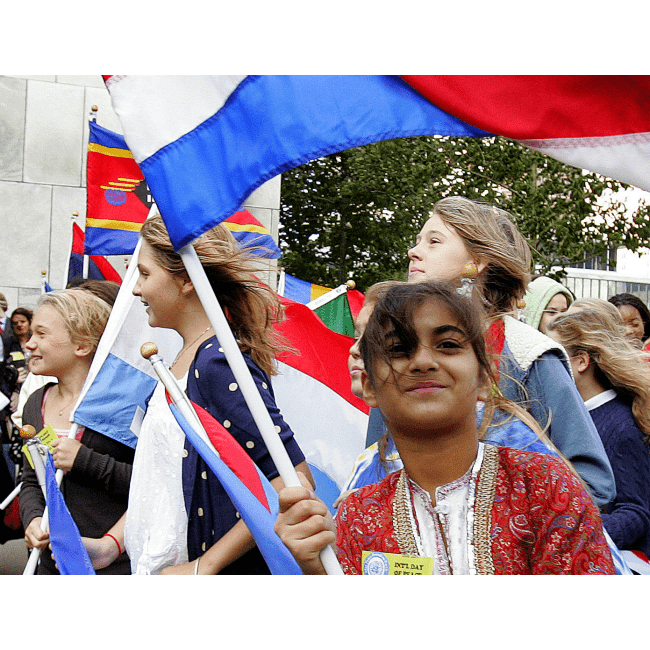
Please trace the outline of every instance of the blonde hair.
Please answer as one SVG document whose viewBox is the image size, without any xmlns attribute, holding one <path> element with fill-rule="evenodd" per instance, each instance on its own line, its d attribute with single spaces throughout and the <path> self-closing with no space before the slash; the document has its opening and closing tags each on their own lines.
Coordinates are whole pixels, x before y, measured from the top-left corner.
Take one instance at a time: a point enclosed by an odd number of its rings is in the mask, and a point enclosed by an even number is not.
<svg viewBox="0 0 650 650">
<path fill-rule="evenodd" d="M 548 330 L 556 332 L 571 358 L 581 351 L 586 352 L 595 366 L 595 379 L 606 388 L 613 388 L 622 399 L 631 405 L 632 411 L 638 426 L 646 435 L 650 437 L 650 367 L 635 347 L 626 338 L 623 322 L 617 308 L 603 299 L 577 300 L 571 307 L 571 311 L 557 316 L 549 325 Z"/>
<path fill-rule="evenodd" d="M 39 300 L 37 308 L 49 306 L 55 309 L 60 315 L 72 342 L 76 345 L 88 345 L 94 353 L 105 328 L 111 310 L 108 304 L 89 291 L 77 287 L 56 292 L 45 293 Z"/>
<path fill-rule="evenodd" d="M 257 278 L 254 273 L 259 270 L 259 262 L 248 253 L 243 252 L 228 229 L 220 224 L 200 236 L 193 244 L 194 248 L 242 351 L 250 355 L 258 366 L 269 375 L 276 374 L 275 361 L 276 354 L 287 349 L 280 334 L 272 326 L 283 319 L 283 310 L 277 295 Z M 145 221 L 141 230 L 142 239 L 150 246 L 157 263 L 169 274 L 188 276 L 180 255 L 175 252 L 162 217 L 155 213 Z"/>
<path fill-rule="evenodd" d="M 530 247 L 514 223 L 509 213 L 492 205 L 479 203 L 463 197 L 456 196 L 441 199 L 434 205 L 433 214 L 437 215 L 458 233 L 470 253 L 477 258 L 487 261 L 487 267 L 481 275 L 481 280 L 477 283 L 486 302 L 486 308 L 490 317 L 498 316 L 514 311 L 517 307 L 517 303 L 524 295 L 531 276 L 532 258 Z"/>
</svg>

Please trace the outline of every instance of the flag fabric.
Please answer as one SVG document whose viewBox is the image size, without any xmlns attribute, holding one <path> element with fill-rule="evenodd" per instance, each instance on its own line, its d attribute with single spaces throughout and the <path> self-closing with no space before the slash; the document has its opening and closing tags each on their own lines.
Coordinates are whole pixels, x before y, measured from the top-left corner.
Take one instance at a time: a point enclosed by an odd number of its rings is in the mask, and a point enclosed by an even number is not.
<svg viewBox="0 0 650 650">
<path fill-rule="evenodd" d="M 359 312 L 362 308 L 365 301 L 365 297 L 363 293 L 355 289 L 350 289 L 347 293 L 348 301 L 353 318 L 356 320 Z"/>
<path fill-rule="evenodd" d="M 289 274 L 283 273 L 284 283 L 284 287 L 282 295 L 290 300 L 304 304 L 307 304 L 332 290 L 331 288 L 311 283 L 297 278 Z"/>
<path fill-rule="evenodd" d="M 325 155 L 381 140 L 420 135 L 484 137 L 507 136 L 563 161 L 650 191 L 650 114 L 646 109 L 650 95 L 650 76 L 405 76 L 272 76 L 136 76 L 108 75 L 103 77 L 125 132 L 125 139 L 145 176 L 177 250 L 232 214 L 259 185 L 284 171 Z"/>
<path fill-rule="evenodd" d="M 48 453 L 45 461 L 47 506 L 49 514 L 50 542 L 55 561 L 61 575 L 96 575 L 92 564 L 81 538 L 80 532 L 69 511 L 56 480 L 56 472 L 51 454 Z"/>
<path fill-rule="evenodd" d="M 650 191 L 650 115 L 647 109 L 650 102 L 650 76 L 562 75 L 462 76 L 404 76 L 405 80 L 415 89 L 437 106 L 476 127 L 517 141 L 570 165 L 595 172 Z"/>
<path fill-rule="evenodd" d="M 85 253 L 89 255 L 130 255 L 135 248 L 139 231 L 149 212 L 152 200 L 144 177 L 127 146 L 122 136 L 100 126 L 95 121 L 89 121 L 90 130 L 87 163 L 87 205 Z"/>
<path fill-rule="evenodd" d="M 150 362 L 141 356 L 140 349 L 145 342 L 155 342 L 163 359 L 173 360 L 182 347 L 182 338 L 173 330 L 149 327 L 145 305 L 132 292 L 138 277 L 137 263 L 139 246 L 135 252 L 117 296 L 104 332 L 100 340 L 87 377 L 71 417 L 74 422 L 94 430 L 131 447 L 135 448 L 139 431 L 147 400 L 155 388 L 158 378 Z"/>
<path fill-rule="evenodd" d="M 327 327 L 333 331 L 348 337 L 354 337 L 354 323 L 352 313 L 348 299 L 348 287 L 343 285 L 325 294 L 308 304 L 307 306 L 314 311 Z"/>
<path fill-rule="evenodd" d="M 249 248 L 253 254 L 262 257 L 272 259 L 277 259 L 281 256 L 281 252 L 274 240 L 269 230 L 264 227 L 250 212 L 242 206 L 238 211 L 226 219 L 223 223 L 231 232 L 242 248 Z"/>
<path fill-rule="evenodd" d="M 316 482 L 316 494 L 333 510 L 332 505 L 340 493 L 358 455 L 364 450 L 369 411 L 368 406 L 351 392 L 347 361 L 352 339 L 332 331 L 305 305 L 282 298 L 287 319 L 276 326 L 297 353 L 282 353 L 278 359 L 278 373 L 272 379 L 276 402 L 302 450 Z"/>
<path fill-rule="evenodd" d="M 68 269 L 67 282 L 71 281 L 74 277 L 83 277 L 83 265 L 85 233 L 76 223 L 73 223 L 73 238 L 72 247 Z M 109 262 L 102 255 L 89 255 L 88 274 L 88 279 L 101 280 L 107 280 L 121 284 L 122 278 Z"/>
<path fill-rule="evenodd" d="M 126 141 L 145 177 L 168 228 L 174 246 L 177 250 L 232 214 L 258 186 L 281 172 L 323 155 L 382 139 L 442 132 L 451 134 L 480 136 L 485 134 L 438 109 L 399 78 L 376 76 L 210 76 L 105 76 L 114 109 L 121 121 Z"/>
<path fill-rule="evenodd" d="M 209 438 L 219 455 L 217 456 L 185 419 L 175 405 L 170 403 L 170 407 L 176 419 L 187 438 L 219 480 L 246 524 L 272 573 L 278 575 L 303 575 L 292 555 L 274 530 L 274 526 L 278 512 L 278 497 L 274 488 L 237 441 L 205 410 L 193 403 L 192 404 Z"/>
</svg>

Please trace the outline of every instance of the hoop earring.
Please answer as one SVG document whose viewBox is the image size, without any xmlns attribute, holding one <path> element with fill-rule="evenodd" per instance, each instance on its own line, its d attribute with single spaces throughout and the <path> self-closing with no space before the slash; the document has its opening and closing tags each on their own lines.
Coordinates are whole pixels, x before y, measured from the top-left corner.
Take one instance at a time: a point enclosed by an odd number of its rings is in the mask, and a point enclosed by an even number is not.
<svg viewBox="0 0 650 650">
<path fill-rule="evenodd" d="M 472 295 L 475 283 L 479 273 L 476 263 L 472 262 L 467 264 L 463 267 L 461 279 L 461 285 L 457 290 L 458 293 L 464 297 L 470 298 Z"/>
</svg>

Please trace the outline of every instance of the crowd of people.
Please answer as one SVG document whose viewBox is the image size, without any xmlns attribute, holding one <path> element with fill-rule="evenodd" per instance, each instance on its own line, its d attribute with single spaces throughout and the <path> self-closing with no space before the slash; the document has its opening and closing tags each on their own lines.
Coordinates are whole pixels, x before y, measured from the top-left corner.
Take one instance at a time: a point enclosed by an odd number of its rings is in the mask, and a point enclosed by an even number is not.
<svg viewBox="0 0 650 650">
<path fill-rule="evenodd" d="M 193 245 L 303 487 L 285 487 L 220 346 L 208 316 L 159 215 L 150 216 L 144 224 L 135 293 L 146 306 L 150 326 L 176 330 L 184 343 L 170 369 L 188 396 L 228 430 L 279 493 L 279 514 L 274 528 L 305 574 L 325 573 L 321 552 L 332 544 L 345 574 L 407 573 L 450 574 L 614 574 L 650 572 L 650 367 L 645 350 L 650 344 L 650 311 L 637 297 L 623 293 L 607 300 L 576 299 L 565 286 L 548 277 L 531 278 L 532 258 L 528 244 L 506 211 L 460 197 L 440 199 L 433 207 L 405 261 L 406 280 L 381 282 L 367 290 L 349 353 L 350 390 L 370 407 L 365 451 L 349 461 L 349 478 L 335 504 L 336 516 L 314 493 L 314 480 L 293 432 L 275 403 L 272 384 L 277 353 L 287 348 L 273 326 L 283 318 L 277 294 L 257 280 L 255 264 L 222 225 L 203 234 Z M 98 574 L 264 574 L 270 570 L 221 483 L 185 436 L 171 413 L 162 384 L 150 395 L 135 450 L 82 426 L 71 439 L 69 415 L 84 382 L 115 298 L 116 286 L 88 283 L 41 297 L 35 312 L 17 308 L 10 317 L 11 338 L 3 335 L 6 442 L 9 446 L 19 423 L 54 429 L 53 464 L 65 472 L 61 489 Z M 45 502 L 33 470 L 25 459 L 6 492 L 22 477 L 19 530 L 28 547 L 42 550 L 37 573 L 58 573 L 42 518 Z"/>
</svg>

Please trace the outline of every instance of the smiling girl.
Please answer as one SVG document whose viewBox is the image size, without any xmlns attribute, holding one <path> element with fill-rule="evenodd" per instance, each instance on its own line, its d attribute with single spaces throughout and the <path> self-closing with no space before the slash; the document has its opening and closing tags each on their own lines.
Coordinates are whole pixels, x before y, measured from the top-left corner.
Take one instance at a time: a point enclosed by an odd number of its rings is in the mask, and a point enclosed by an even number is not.
<svg viewBox="0 0 650 650">
<path fill-rule="evenodd" d="M 138 442 L 124 534 L 134 573 L 258 574 L 270 572 L 249 532 L 219 481 L 196 451 L 185 439 L 168 406 L 163 385 L 159 384 L 149 401 Z M 151 326 L 175 329 L 183 338 L 183 347 L 171 365 L 171 370 L 192 401 L 205 409 L 228 430 L 276 487 L 284 485 L 248 408 L 180 256 L 174 251 L 162 218 L 155 214 L 144 223 L 141 232 L 143 240 L 138 266 L 140 277 L 133 292 L 145 304 Z M 273 325 L 282 317 L 280 302 L 272 291 L 255 277 L 255 261 L 241 250 L 228 230 L 220 225 L 203 234 L 193 245 L 242 351 L 247 365 L 293 464 L 311 477 L 303 455 L 275 402 L 270 378 L 275 372 L 275 355 L 282 347 Z"/>
<path fill-rule="evenodd" d="M 323 573 L 318 553 L 326 545 L 336 542 L 339 560 L 347 574 L 393 570 L 414 558 L 431 558 L 429 574 L 615 573 L 597 509 L 575 475 L 561 461 L 547 455 L 482 444 L 477 435 L 476 400 L 490 400 L 492 372 L 484 341 L 480 312 L 467 300 L 446 286 L 427 282 L 391 288 L 374 310 L 360 343 L 365 370 L 362 376 L 364 400 L 380 409 L 405 468 L 389 475 L 379 484 L 369 485 L 348 496 L 338 510 L 335 533 L 325 505 L 306 488 L 286 488 L 280 492 L 280 512 L 275 529 L 296 558 L 305 573 Z"/>
<path fill-rule="evenodd" d="M 81 289 L 69 289 L 56 293 L 45 294 L 40 300 L 32 321 L 32 335 L 25 347 L 31 352 L 30 368 L 32 373 L 56 378 L 59 383 L 49 383 L 33 393 L 27 401 L 23 414 L 23 423 L 32 425 L 38 433 L 49 424 L 60 437 L 52 442 L 54 467 L 65 471 L 61 486 L 68 508 L 82 536 L 101 537 L 120 519 L 126 509 L 134 453 L 131 448 L 90 429 L 80 427 L 76 439 L 67 438 L 71 426 L 70 412 L 77 400 L 89 370 L 98 343 L 110 313 L 109 305 L 88 291 Z M 27 546 L 46 549 L 50 536 L 40 528 L 45 502 L 34 471 L 25 459 L 23 467 L 23 485 L 20 495 L 20 508 Z M 129 557 L 122 555 L 97 573 L 112 574 L 130 574 Z M 50 553 L 41 553 L 37 574 L 58 574 Z"/>
</svg>

